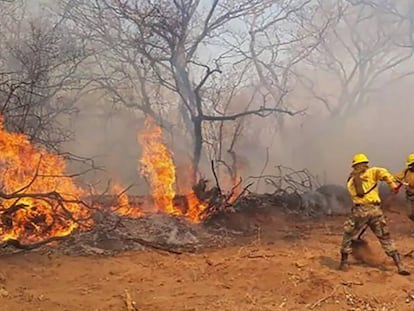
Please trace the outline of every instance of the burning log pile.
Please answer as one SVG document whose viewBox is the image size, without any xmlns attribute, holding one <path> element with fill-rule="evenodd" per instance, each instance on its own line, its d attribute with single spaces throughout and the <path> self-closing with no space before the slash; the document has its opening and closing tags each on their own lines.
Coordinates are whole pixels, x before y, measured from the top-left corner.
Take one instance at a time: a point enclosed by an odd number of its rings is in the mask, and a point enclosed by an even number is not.
<svg viewBox="0 0 414 311">
<path fill-rule="evenodd" d="M 24 248 L 35 247 L 46 241 L 56 240 L 71 233 L 76 228 L 88 229 L 92 224 L 88 208 L 80 199 L 84 191 L 77 187 L 73 181 L 73 176 L 65 176 L 65 162 L 62 158 L 33 146 L 24 135 L 9 133 L 3 129 L 2 119 L 0 121 L 0 210 L 0 238 L 3 245 L 11 244 Z"/>
</svg>

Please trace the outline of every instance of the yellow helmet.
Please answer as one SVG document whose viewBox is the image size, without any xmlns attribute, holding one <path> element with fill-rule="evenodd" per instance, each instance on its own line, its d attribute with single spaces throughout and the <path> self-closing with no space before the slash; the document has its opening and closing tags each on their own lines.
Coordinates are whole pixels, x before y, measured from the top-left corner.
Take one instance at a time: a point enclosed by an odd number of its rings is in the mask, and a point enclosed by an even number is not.
<svg viewBox="0 0 414 311">
<path fill-rule="evenodd" d="M 353 158 L 352 165 L 353 166 L 360 163 L 367 163 L 369 162 L 368 158 L 365 154 L 359 153 L 361 154 L 355 154 Z"/>
<path fill-rule="evenodd" d="M 410 154 L 410 156 L 409 154 L 406 161 L 406 165 L 409 166 L 413 164 L 414 164 L 414 154 Z"/>
</svg>

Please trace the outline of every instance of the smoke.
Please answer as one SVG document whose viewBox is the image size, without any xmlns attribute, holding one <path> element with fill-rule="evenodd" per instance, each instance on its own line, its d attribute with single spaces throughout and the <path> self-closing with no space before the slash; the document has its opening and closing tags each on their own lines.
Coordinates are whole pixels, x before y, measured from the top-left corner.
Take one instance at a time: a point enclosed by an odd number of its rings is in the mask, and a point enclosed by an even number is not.
<svg viewBox="0 0 414 311">
<path fill-rule="evenodd" d="M 131 192 L 138 193 L 148 191 L 147 185 L 139 175 L 139 157 L 141 149 L 137 140 L 137 134 L 138 130 L 142 124 L 142 118 L 129 110 L 125 109 L 118 109 L 109 104 L 102 103 L 96 104 L 92 104 L 98 102 L 92 97 L 85 97 L 79 107 L 79 112 L 76 117 L 71 122 L 71 129 L 75 134 L 75 139 L 64 146 L 65 150 L 79 156 L 93 160 L 96 167 L 102 168 L 102 170 L 95 170 L 91 173 L 81 177 L 91 183 L 99 182 L 97 188 L 101 190 L 105 189 L 108 181 L 119 184 L 125 187 L 132 185 Z M 83 166 L 76 163 L 72 163 L 71 170 L 84 170 Z"/>
<path fill-rule="evenodd" d="M 410 142 L 412 138 L 412 118 L 414 111 L 414 107 L 410 101 L 412 95 L 411 85 L 412 79 L 395 84 L 391 84 L 379 91 L 369 99 L 365 106 L 358 108 L 352 115 L 346 116 L 342 122 L 334 122 L 327 116 L 314 114 L 304 119 L 302 127 L 297 127 L 297 120 L 293 120 L 289 134 L 292 153 L 297 164 L 308 168 L 316 174 L 324 175 L 327 182 L 344 184 L 348 174 L 353 154 L 362 152 L 367 154 L 373 166 L 385 167 L 394 172 L 401 171 L 404 167 L 407 154 L 414 152 L 413 146 Z"/>
<path fill-rule="evenodd" d="M 249 176 L 256 176 L 262 174 L 276 174 L 275 166 L 281 164 L 299 169 L 306 168 L 319 177 L 321 183 L 334 183 L 344 185 L 350 169 L 350 165 L 353 154 L 359 152 L 367 153 L 372 165 L 385 167 L 394 172 L 403 169 L 406 155 L 414 151 L 411 142 L 412 136 L 412 119 L 414 108 L 410 101 L 411 95 L 411 80 L 392 85 L 377 93 L 366 106 L 356 111 L 354 115 L 348 116 L 344 122 L 333 123 L 328 114 L 318 114 L 321 108 L 308 111 L 307 116 L 291 117 L 288 121 L 286 127 L 282 132 L 271 131 L 263 125 L 267 125 L 271 128 L 275 127 L 272 119 L 249 118 L 249 126 L 234 149 L 240 162 L 238 174 L 245 179 Z M 106 178 L 118 181 L 125 185 L 136 184 L 134 191 L 145 192 L 147 188 L 145 182 L 139 175 L 139 165 L 140 147 L 137 141 L 137 133 L 144 119 L 125 109 L 118 109 L 114 111 L 112 107 L 104 108 L 86 104 L 72 123 L 72 128 L 75 132 L 76 140 L 66 145 L 68 151 L 81 156 L 94 158 L 97 165 L 105 168 Z M 184 183 L 191 179 L 190 160 L 193 146 L 183 142 L 178 134 L 171 145 L 180 179 Z M 201 167 L 206 177 L 212 178 L 210 164 L 205 157 Z M 257 191 L 273 191 L 272 187 L 262 183 Z"/>
<path fill-rule="evenodd" d="M 319 51 L 320 55 L 313 60 L 312 69 L 294 68 L 297 75 L 306 74 L 314 86 L 312 90 L 299 83 L 293 83 L 285 100 L 285 106 L 294 111 L 306 108 L 306 115 L 286 116 L 282 126 L 273 115 L 266 118 L 255 116 L 246 117 L 243 131 L 234 148 L 238 161 L 238 175 L 245 180 L 250 176 L 276 174 L 275 165 L 288 166 L 299 170 L 307 167 L 323 184 L 332 183 L 344 185 L 348 175 L 353 154 L 362 152 L 367 154 L 371 161 L 371 165 L 385 167 L 395 173 L 403 168 L 406 155 L 414 151 L 411 141 L 414 106 L 411 102 L 413 79 L 408 75 L 403 79 L 393 79 L 399 74 L 409 73 L 413 64 L 409 61 L 404 62 L 401 69 L 392 67 L 365 91 L 363 98 L 356 107 L 339 117 L 332 117 L 327 106 L 316 95 L 328 95 L 329 102 L 339 104 L 341 96 L 350 95 L 341 93 L 340 81 L 332 79 L 332 73 L 327 73 L 318 61 L 326 55 Z M 125 108 L 113 109 L 111 104 L 98 103 L 95 98 L 85 98 L 80 114 L 72 123 L 77 139 L 66 146 L 68 151 L 86 157 L 95 157 L 97 164 L 106 168 L 105 176 L 126 185 L 135 184 L 134 191 L 143 192 L 148 190 L 144 180 L 138 175 L 140 150 L 136 137 L 143 120 L 141 115 Z M 186 128 L 178 117 L 181 113 L 176 112 L 170 116 L 178 127 L 165 132 L 166 139 L 174 154 L 174 159 L 177 167 L 179 187 L 188 188 L 191 177 L 191 157 L 193 146 L 188 138 L 191 134 L 182 132 L 179 127 Z M 369 45 L 372 40 L 368 37 L 375 35 L 377 29 L 379 35 L 392 35 L 395 31 L 395 38 L 384 38 L 384 53 L 391 57 L 398 57 L 398 48 L 393 52 L 388 44 L 394 39 L 399 44 L 404 28 L 394 30 L 392 19 L 382 17 L 377 20 L 368 22 L 372 26 L 370 32 L 358 34 L 362 45 Z M 331 52 L 341 61 L 347 72 L 352 70 L 352 60 L 346 56 L 347 50 L 330 37 L 326 40 Z M 202 159 L 201 168 L 204 176 L 212 180 L 209 158 L 204 154 Z M 350 33 L 355 32 L 341 24 L 337 29 L 344 40 L 350 40 Z M 335 202 L 322 203 L 323 198 L 317 196 L 308 198 L 308 204 L 336 205 Z M 272 186 L 261 183 L 254 189 L 260 192 L 273 191 Z M 237 98 L 234 106 L 237 112 L 241 110 L 241 99 Z M 367 29 L 367 24 L 362 24 L 358 27 Z M 386 23 L 390 23 L 390 27 L 382 28 Z M 352 81 L 354 85 L 365 81 Z M 227 153 L 224 160 L 231 161 Z M 165 103 L 171 104 L 166 95 Z M 329 61 L 324 65 L 334 66 Z M 248 102 L 248 93 L 243 101 Z M 209 148 L 207 141 L 203 147 Z"/>
</svg>

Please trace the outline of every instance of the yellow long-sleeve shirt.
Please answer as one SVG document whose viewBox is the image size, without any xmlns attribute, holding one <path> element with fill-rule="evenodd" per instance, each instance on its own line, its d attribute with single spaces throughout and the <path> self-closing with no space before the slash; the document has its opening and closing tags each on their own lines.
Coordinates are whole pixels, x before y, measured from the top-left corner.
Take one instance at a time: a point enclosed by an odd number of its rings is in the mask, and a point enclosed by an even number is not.
<svg viewBox="0 0 414 311">
<path fill-rule="evenodd" d="M 354 204 L 379 204 L 381 201 L 379 194 L 378 182 L 383 181 L 387 182 L 388 186 L 393 189 L 394 189 L 398 186 L 394 177 L 388 170 L 384 168 L 374 167 L 369 167 L 361 176 L 362 186 L 366 194 L 362 197 L 358 197 L 356 191 L 352 177 L 348 178 L 347 187 L 348 191 Z"/>
<path fill-rule="evenodd" d="M 405 169 L 395 175 L 395 179 L 398 181 L 406 184 L 406 189 L 408 193 L 413 194 L 414 194 L 414 172 Z"/>
</svg>

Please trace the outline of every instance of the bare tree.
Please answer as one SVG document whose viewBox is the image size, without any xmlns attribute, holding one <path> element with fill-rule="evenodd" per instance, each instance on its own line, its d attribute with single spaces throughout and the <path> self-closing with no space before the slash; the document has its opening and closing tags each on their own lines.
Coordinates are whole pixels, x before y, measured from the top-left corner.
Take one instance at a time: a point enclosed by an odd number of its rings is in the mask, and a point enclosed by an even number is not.
<svg viewBox="0 0 414 311">
<path fill-rule="evenodd" d="M 398 80 L 414 73 L 413 68 L 409 65 L 413 55 L 413 34 L 410 29 L 412 22 L 395 14 L 396 10 L 391 6 L 389 1 L 376 2 L 362 1 L 344 1 L 338 0 L 334 5 L 321 2 L 321 8 L 326 12 L 333 10 L 338 11 L 338 19 L 331 27 L 309 62 L 313 68 L 320 72 L 325 72 L 329 77 L 331 82 L 336 81 L 334 85 L 329 88 L 335 92 L 330 93 L 317 86 L 314 77 L 303 75 L 302 81 L 314 95 L 316 99 L 323 103 L 332 117 L 343 118 L 352 115 L 352 112 L 368 104 L 370 95 L 376 92 L 388 84 Z"/>
<path fill-rule="evenodd" d="M 243 23 L 247 31 L 246 33 L 236 33 L 227 41 L 233 48 L 233 53 L 240 66 L 244 66 L 254 82 L 254 104 L 276 107 L 283 110 L 290 109 L 304 114 L 307 109 L 307 102 L 295 102 L 288 96 L 295 92 L 297 78 L 294 73 L 303 63 L 314 52 L 321 42 L 328 28 L 334 21 L 337 16 L 333 13 L 322 15 L 317 1 L 284 0 L 273 3 L 265 13 L 253 14 L 244 19 Z M 268 156 L 269 148 L 278 136 L 283 142 L 289 145 L 289 141 L 285 141 L 285 120 L 288 114 L 273 114 L 273 118 L 262 121 L 261 138 L 267 137 L 266 160 Z M 234 142 L 230 145 L 235 147 Z"/>
<path fill-rule="evenodd" d="M 223 2 L 216 0 L 206 3 L 197 0 L 163 1 L 137 0 L 133 1 L 107 0 L 90 1 L 80 0 L 62 0 L 66 17 L 70 18 L 82 31 L 82 35 L 86 36 L 101 48 L 96 54 L 106 56 L 98 60 L 103 75 L 95 80 L 100 87 L 104 87 L 117 101 L 150 115 L 165 123 L 165 119 L 171 116 L 171 104 L 176 104 L 174 111 L 179 111 L 188 132 L 192 133 L 193 147 L 193 161 L 196 172 L 200 161 L 204 140 L 204 123 L 209 122 L 231 121 L 250 115 L 267 116 L 273 113 L 279 113 L 293 115 L 292 111 L 275 103 L 267 106 L 263 102 L 257 108 L 226 114 L 208 98 L 209 90 L 214 76 L 225 72 L 234 65 L 234 60 L 229 60 L 231 48 L 223 38 L 230 38 L 233 34 L 228 31 L 231 27 L 237 27 L 237 21 L 252 15 L 268 14 L 268 9 L 274 6 L 273 1 L 254 0 L 232 1 Z M 128 89 L 132 90 L 135 94 L 128 99 Z M 164 118 L 159 111 L 164 109 Z M 243 73 L 241 69 L 236 80 Z"/>
<path fill-rule="evenodd" d="M 280 109 L 286 109 L 288 104 L 285 98 L 294 87 L 295 79 L 291 72 L 319 46 L 328 26 L 331 24 L 333 17 L 329 15 L 321 17 L 319 13 L 319 9 L 315 2 L 310 0 L 302 1 L 284 0 L 276 3 L 269 9 L 269 14 L 253 15 L 251 19 L 246 19 L 246 23 L 249 30 L 248 42 L 244 45 L 243 38 L 237 41 L 235 48 L 240 56 L 256 73 L 263 99 L 273 101 Z M 284 115 L 277 115 L 279 125 L 282 125 Z"/>
<path fill-rule="evenodd" d="M 33 14 L 30 18 L 26 1 L 16 1 L 9 4 L 2 4 L 0 27 L 0 113 L 5 119 L 5 125 L 8 130 L 27 134 L 31 140 L 55 151 L 59 150 L 60 144 L 72 138 L 71 134 L 62 122 L 75 113 L 76 109 L 74 105 L 76 98 L 71 92 L 79 85 L 73 77 L 79 65 L 86 56 L 82 45 L 79 41 L 69 36 L 67 30 L 61 20 L 56 20 L 49 16 L 37 16 Z"/>
</svg>

